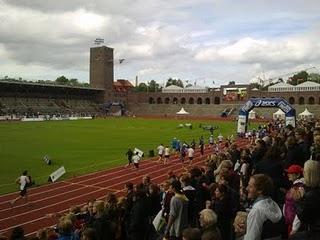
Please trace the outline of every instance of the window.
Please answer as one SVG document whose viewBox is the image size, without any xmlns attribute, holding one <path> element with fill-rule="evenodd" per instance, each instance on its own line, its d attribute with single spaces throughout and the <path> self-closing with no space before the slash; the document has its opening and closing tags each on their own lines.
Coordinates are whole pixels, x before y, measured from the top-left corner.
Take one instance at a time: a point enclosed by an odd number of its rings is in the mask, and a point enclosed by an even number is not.
<svg viewBox="0 0 320 240">
<path fill-rule="evenodd" d="M 214 104 L 220 104 L 220 98 L 219 97 L 215 97 L 214 100 Z"/>
</svg>

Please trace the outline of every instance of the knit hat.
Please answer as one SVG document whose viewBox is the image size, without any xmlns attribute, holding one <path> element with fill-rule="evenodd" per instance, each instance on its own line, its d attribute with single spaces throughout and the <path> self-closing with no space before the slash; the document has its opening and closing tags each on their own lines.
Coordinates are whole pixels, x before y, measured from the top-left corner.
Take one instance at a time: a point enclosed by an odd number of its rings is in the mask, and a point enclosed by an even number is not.
<svg viewBox="0 0 320 240">
<path fill-rule="evenodd" d="M 303 171 L 302 167 L 298 165 L 292 165 L 285 171 L 289 174 L 295 174 L 302 173 Z"/>
</svg>

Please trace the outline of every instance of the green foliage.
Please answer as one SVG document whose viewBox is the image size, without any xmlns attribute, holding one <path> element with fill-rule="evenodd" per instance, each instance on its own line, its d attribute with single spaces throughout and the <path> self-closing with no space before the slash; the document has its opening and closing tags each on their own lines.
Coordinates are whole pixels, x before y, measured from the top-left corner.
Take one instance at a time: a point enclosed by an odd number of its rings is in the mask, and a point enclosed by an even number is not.
<svg viewBox="0 0 320 240">
<path fill-rule="evenodd" d="M 294 85 L 296 85 L 307 81 L 308 79 L 308 73 L 306 71 L 302 71 L 294 75 L 290 78 L 289 77 L 288 83 Z"/>
<path fill-rule="evenodd" d="M 262 86 L 258 83 L 250 83 L 250 89 L 255 89 L 253 88 L 261 89 Z"/>
<path fill-rule="evenodd" d="M 159 85 L 155 80 L 150 80 L 152 81 L 148 82 L 149 84 L 148 86 L 149 90 L 147 91 L 154 92 L 158 92 L 160 90 Z"/>
<path fill-rule="evenodd" d="M 68 78 L 65 77 L 65 76 L 61 76 L 59 77 L 54 81 L 58 84 L 63 85 L 67 85 L 69 82 Z"/>
<path fill-rule="evenodd" d="M 166 83 L 166 87 L 167 87 L 171 85 L 175 85 L 183 88 L 184 86 L 183 81 L 179 79 L 175 79 L 169 78 Z"/>
<path fill-rule="evenodd" d="M 137 92 L 146 92 L 147 90 L 147 85 L 145 83 L 141 83 L 136 87 L 134 87 L 134 91 Z"/>
<path fill-rule="evenodd" d="M 154 120 L 122 118 L 100 119 L 86 121 L 60 121 L 34 122 L 0 123 L 0 133 L 1 131 L 0 146 L 1 172 L 0 177 L 0 193 L 11 192 L 17 190 L 17 185 L 13 183 L 17 176 L 19 176 L 23 170 L 27 169 L 38 185 L 47 182 L 49 174 L 61 166 L 65 166 L 67 173 L 63 178 L 67 178 L 77 175 L 126 164 L 126 160 L 125 153 L 128 148 L 138 147 L 147 154 L 151 150 L 155 150 L 160 143 L 169 144 L 173 137 L 190 142 L 193 138 L 197 140 L 202 134 L 207 139 L 210 133 L 200 128 L 196 127 L 192 130 L 185 128 L 182 129 L 176 128 L 177 124 L 186 123 L 185 120 Z M 192 121 L 188 120 L 187 122 L 195 126 L 199 126 L 200 123 L 219 126 L 219 131 L 225 136 L 235 134 L 236 122 L 198 121 Z M 42 159 L 47 154 L 54 163 L 50 166 L 45 164 Z"/>
<path fill-rule="evenodd" d="M 309 76 L 308 80 L 315 82 L 320 83 L 320 74 L 316 73 L 310 73 Z"/>
<path fill-rule="evenodd" d="M 161 90 L 160 86 L 155 80 L 151 80 L 150 82 L 144 83 L 140 83 L 136 88 L 135 86 L 133 90 L 136 92 L 157 92 Z"/>
</svg>

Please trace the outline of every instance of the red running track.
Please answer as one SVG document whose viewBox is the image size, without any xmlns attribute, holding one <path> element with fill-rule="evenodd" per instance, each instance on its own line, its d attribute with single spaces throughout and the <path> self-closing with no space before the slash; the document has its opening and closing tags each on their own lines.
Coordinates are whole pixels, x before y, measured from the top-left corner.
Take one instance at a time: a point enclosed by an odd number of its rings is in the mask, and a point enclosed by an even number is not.
<svg viewBox="0 0 320 240">
<path fill-rule="evenodd" d="M 92 199 L 103 199 L 109 191 L 119 195 L 123 194 L 124 184 L 130 181 L 135 184 L 141 181 L 143 176 L 148 174 L 155 183 L 160 183 L 167 179 L 167 171 L 172 170 L 178 175 L 190 167 L 187 160 L 184 165 L 180 162 L 178 156 L 170 158 L 169 164 L 163 165 L 156 162 L 156 158 L 148 159 L 140 163 L 140 168 L 139 172 L 132 168 L 118 167 L 89 174 L 54 183 L 52 183 L 42 186 L 28 189 L 29 203 L 25 204 L 18 201 L 14 207 L 10 207 L 10 201 L 16 197 L 18 193 L 13 193 L 0 196 L 0 234 L 9 236 L 13 228 L 17 226 L 22 226 L 27 236 L 35 234 L 39 229 L 55 225 L 58 219 L 47 216 L 48 214 L 57 213 L 66 213 L 71 206 L 79 205 L 83 205 Z M 193 161 L 193 166 L 204 166 L 204 159 L 213 151 L 207 146 L 204 157 L 201 156 L 198 148 Z M 240 147 L 246 145 L 247 141 L 239 141 Z"/>
</svg>

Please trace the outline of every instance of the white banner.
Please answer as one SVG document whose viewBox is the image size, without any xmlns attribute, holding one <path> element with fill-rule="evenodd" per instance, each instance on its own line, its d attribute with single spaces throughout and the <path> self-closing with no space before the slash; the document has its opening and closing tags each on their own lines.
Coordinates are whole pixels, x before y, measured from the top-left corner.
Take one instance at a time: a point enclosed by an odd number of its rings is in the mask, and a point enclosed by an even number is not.
<svg viewBox="0 0 320 240">
<path fill-rule="evenodd" d="M 245 115 L 239 115 L 238 118 L 238 124 L 237 133 L 245 133 L 246 131 L 246 121 L 247 119 Z"/>
<path fill-rule="evenodd" d="M 294 127 L 295 127 L 295 117 L 287 117 L 285 118 L 286 120 L 286 126 L 291 125 Z"/>
<path fill-rule="evenodd" d="M 144 154 L 140 149 L 136 148 L 133 150 L 133 152 L 135 155 L 138 151 L 138 155 L 142 158 L 143 154 Z"/>
<path fill-rule="evenodd" d="M 51 181 L 54 182 L 59 178 L 66 173 L 64 166 L 61 167 L 55 171 L 50 175 Z"/>
<path fill-rule="evenodd" d="M 45 119 L 43 118 L 23 118 L 20 120 L 26 122 L 41 121 L 45 121 Z"/>
</svg>

